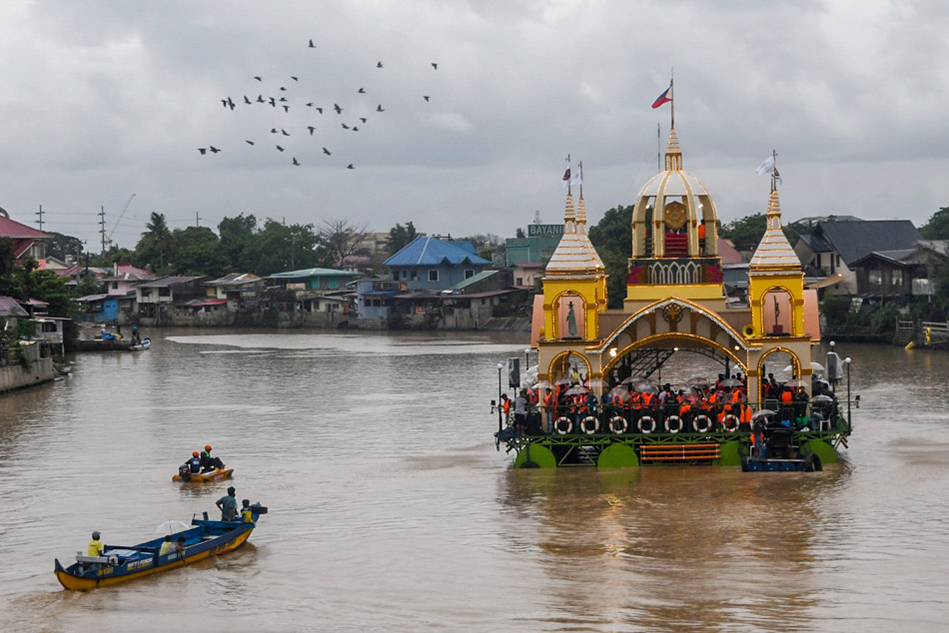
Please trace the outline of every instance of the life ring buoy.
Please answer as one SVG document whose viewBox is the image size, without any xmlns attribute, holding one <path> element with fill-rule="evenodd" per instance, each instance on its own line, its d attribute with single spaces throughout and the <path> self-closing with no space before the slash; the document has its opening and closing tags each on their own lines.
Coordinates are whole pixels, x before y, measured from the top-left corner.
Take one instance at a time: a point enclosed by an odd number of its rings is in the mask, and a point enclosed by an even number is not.
<svg viewBox="0 0 949 633">
<path fill-rule="evenodd" d="M 565 435 L 571 433 L 573 429 L 573 423 L 571 419 L 565 416 L 562 416 L 556 420 L 555 425 L 555 429 L 557 433 L 561 435 Z M 564 424 L 566 425 L 564 428 Z"/>
<path fill-rule="evenodd" d="M 609 422 L 609 426 L 612 433 L 619 435 L 625 433 L 628 429 L 628 424 L 625 418 L 618 415 L 611 418 Z"/>
<path fill-rule="evenodd" d="M 711 427 L 711 422 L 708 416 L 701 414 L 694 418 L 694 423 L 696 431 L 702 433 L 706 433 L 710 431 Z"/>
<path fill-rule="evenodd" d="M 671 416 L 667 417 L 664 423 L 664 427 L 667 432 L 675 434 L 683 430 L 683 422 L 681 418 L 675 414 Z M 672 428 L 674 422 L 675 428 Z"/>
<path fill-rule="evenodd" d="M 650 433 L 655 432 L 656 428 L 656 423 L 653 417 L 646 415 L 648 416 L 643 416 L 638 420 L 637 425 L 638 430 L 642 433 Z M 648 431 L 645 427 L 648 420 Z"/>
<path fill-rule="evenodd" d="M 744 334 L 746 338 L 750 338 L 754 336 L 755 334 L 755 330 L 753 326 L 751 325 L 746 325 L 743 329 L 743 334 Z"/>
<path fill-rule="evenodd" d="M 599 431 L 599 419 L 591 415 L 584 418 L 580 423 L 580 428 L 584 433 L 589 434 L 593 434 Z M 590 428 L 589 423 L 592 423 L 592 429 Z"/>
<path fill-rule="evenodd" d="M 728 432 L 734 432 L 738 431 L 740 423 L 739 419 L 736 415 L 729 413 L 724 417 L 723 424 L 724 429 Z"/>
</svg>

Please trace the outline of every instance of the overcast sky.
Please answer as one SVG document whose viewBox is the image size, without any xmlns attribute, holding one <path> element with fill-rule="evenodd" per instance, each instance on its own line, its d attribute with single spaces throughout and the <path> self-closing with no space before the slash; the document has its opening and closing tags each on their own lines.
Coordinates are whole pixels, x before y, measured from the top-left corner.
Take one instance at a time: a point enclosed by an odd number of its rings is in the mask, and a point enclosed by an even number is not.
<svg viewBox="0 0 949 633">
<path fill-rule="evenodd" d="M 36 226 L 38 206 L 44 206 L 44 229 L 81 237 L 92 251 L 100 250 L 99 206 L 105 206 L 105 227 L 118 245 L 133 248 L 152 211 L 164 213 L 171 227 L 211 226 L 240 213 L 320 226 L 325 219 L 344 219 L 378 232 L 411 220 L 421 232 L 461 236 L 487 232 L 510 238 L 539 212 L 544 224 L 562 221 L 565 193 L 559 183 L 567 153 L 584 163 L 584 193 L 591 225 L 613 206 L 631 204 L 641 187 L 657 170 L 657 124 L 665 147 L 671 108 L 650 109 L 675 72 L 675 123 L 686 169 L 707 184 L 723 222 L 767 209 L 768 180 L 754 170 L 775 148 L 784 183 L 780 190 L 785 222 L 812 215 L 849 214 L 869 219 L 906 218 L 921 226 L 940 206 L 949 206 L 949 3 L 934 1 L 782 1 L 384 0 L 229 0 L 4 0 L 0 32 L 0 202 L 15 220 Z M 258 96 L 288 99 L 289 111 L 256 102 Z M 198 147 L 221 149 L 201 156 Z"/>
</svg>

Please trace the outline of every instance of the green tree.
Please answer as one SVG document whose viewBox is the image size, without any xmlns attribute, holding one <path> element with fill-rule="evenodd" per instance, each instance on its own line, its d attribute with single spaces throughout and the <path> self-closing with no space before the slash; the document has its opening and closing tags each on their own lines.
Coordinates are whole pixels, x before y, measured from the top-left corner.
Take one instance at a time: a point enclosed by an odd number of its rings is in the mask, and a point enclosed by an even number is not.
<svg viewBox="0 0 949 633">
<path fill-rule="evenodd" d="M 609 276 L 607 283 L 608 308 L 621 308 L 626 295 L 626 289 L 629 261 L 632 254 L 632 230 L 631 223 L 633 206 L 618 206 L 607 211 L 599 223 L 590 227 L 588 233 L 591 241 L 601 258 Z"/>
<path fill-rule="evenodd" d="M 257 238 L 259 246 L 258 259 L 248 270 L 259 275 L 264 276 L 278 272 L 308 268 L 333 266 L 335 256 L 323 243 L 319 235 L 315 232 L 312 224 L 301 225 L 297 224 L 287 226 L 268 217 Z"/>
<path fill-rule="evenodd" d="M 408 221 L 404 227 L 399 222 L 389 230 L 388 249 L 390 255 L 394 254 L 412 242 L 418 235 L 415 227 L 412 221 Z"/>
<path fill-rule="evenodd" d="M 223 275 L 226 267 L 225 260 L 220 251 L 220 241 L 217 235 L 208 227 L 194 227 L 174 230 L 172 241 L 176 248 L 174 254 L 173 269 L 176 274 L 187 275 L 210 275 L 218 278 Z"/>
<path fill-rule="evenodd" d="M 225 262 L 225 266 L 229 272 L 258 272 L 253 269 L 259 257 L 259 249 L 256 238 L 258 232 L 257 219 L 253 214 L 249 215 L 241 214 L 231 219 L 226 217 L 217 225 L 220 238 L 220 253 Z"/>
<path fill-rule="evenodd" d="M 145 231 L 142 235 L 136 247 L 138 265 L 150 265 L 154 271 L 164 270 L 166 265 L 174 251 L 173 235 L 166 222 L 164 214 L 152 212 Z"/>
<path fill-rule="evenodd" d="M 949 207 L 942 207 L 931 216 L 927 223 L 920 228 L 920 233 L 927 239 L 949 239 Z"/>
<path fill-rule="evenodd" d="M 75 237 L 69 236 L 60 233 L 50 232 L 50 239 L 45 240 L 45 249 L 46 255 L 65 261 L 68 255 L 79 260 L 83 251 L 83 245 L 81 240 Z"/>
<path fill-rule="evenodd" d="M 752 215 L 737 219 L 722 226 L 719 232 L 720 237 L 730 240 L 736 249 L 740 251 L 751 251 L 756 248 L 764 234 L 767 226 L 767 216 L 761 212 Z"/>
</svg>

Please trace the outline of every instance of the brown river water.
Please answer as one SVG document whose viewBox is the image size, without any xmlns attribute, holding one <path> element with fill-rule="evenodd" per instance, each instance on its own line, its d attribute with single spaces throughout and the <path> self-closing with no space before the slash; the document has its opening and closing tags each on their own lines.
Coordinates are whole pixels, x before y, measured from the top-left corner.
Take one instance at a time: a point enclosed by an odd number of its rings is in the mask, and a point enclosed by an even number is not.
<svg viewBox="0 0 949 633">
<path fill-rule="evenodd" d="M 153 347 L 145 352 L 76 355 L 70 379 L 0 398 L 0 628 L 4 631 L 840 631 L 949 631 L 949 354 L 879 346 L 839 345 L 841 356 L 853 356 L 851 383 L 862 399 L 845 459 L 819 473 L 742 473 L 738 467 L 657 467 L 633 471 L 512 471 L 513 456 L 495 450 L 489 401 L 498 394 L 497 363 L 524 353 L 522 335 L 271 333 L 180 331 L 151 332 Z M 53 558 L 69 563 L 97 528 L 106 543 L 130 544 L 152 538 L 158 523 L 212 510 L 228 484 L 183 485 L 170 482 L 178 465 L 207 442 L 234 472 L 237 495 L 270 507 L 243 549 L 178 570 L 87 593 L 63 591 L 53 573 Z"/>
</svg>

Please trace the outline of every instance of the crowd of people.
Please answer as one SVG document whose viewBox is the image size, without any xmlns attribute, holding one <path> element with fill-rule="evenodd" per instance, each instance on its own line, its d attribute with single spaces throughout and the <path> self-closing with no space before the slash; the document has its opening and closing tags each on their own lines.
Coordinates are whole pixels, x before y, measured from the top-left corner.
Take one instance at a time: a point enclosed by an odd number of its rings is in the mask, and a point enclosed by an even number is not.
<svg viewBox="0 0 949 633">
<path fill-rule="evenodd" d="M 828 386 L 815 378 L 811 385 L 814 395 L 826 395 L 826 401 L 811 403 L 811 398 L 799 380 L 781 384 L 771 373 L 762 383 L 762 403 L 750 403 L 747 394 L 747 376 L 719 374 L 716 381 L 691 380 L 689 385 L 657 385 L 645 379 L 639 380 L 629 378 L 605 390 L 599 398 L 582 380 L 560 380 L 544 391 L 527 387 L 521 389 L 513 400 L 502 393 L 500 408 L 512 427 L 521 435 L 585 433 L 622 433 L 751 431 L 751 423 L 757 409 L 772 420 L 800 428 L 831 419 L 836 405 Z"/>
</svg>

